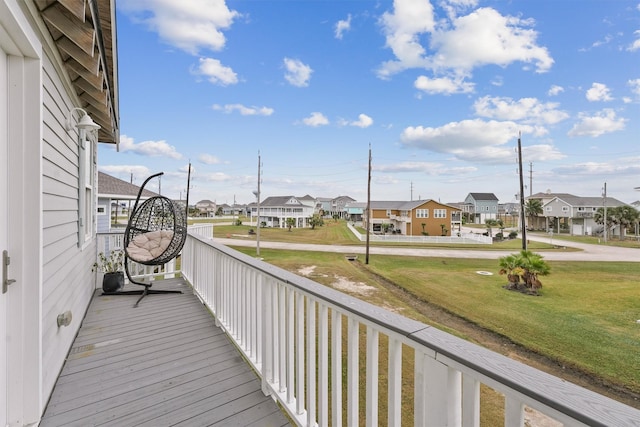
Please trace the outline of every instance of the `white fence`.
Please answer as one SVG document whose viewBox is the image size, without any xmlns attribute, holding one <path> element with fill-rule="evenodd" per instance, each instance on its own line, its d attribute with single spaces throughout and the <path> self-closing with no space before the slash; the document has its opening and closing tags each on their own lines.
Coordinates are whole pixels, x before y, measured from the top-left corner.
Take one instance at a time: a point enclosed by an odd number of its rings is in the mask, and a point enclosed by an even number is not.
<svg viewBox="0 0 640 427">
<path fill-rule="evenodd" d="M 418 322 L 369 304 L 216 243 L 211 239 L 189 234 L 183 251 L 181 272 L 215 316 L 216 322 L 232 339 L 261 377 L 263 391 L 277 400 L 300 426 L 375 426 L 379 425 L 400 426 L 402 417 L 409 416 L 414 426 L 479 426 L 482 407 L 480 400 L 480 385 L 484 384 L 504 395 L 504 426 L 524 426 L 525 406 L 535 409 L 569 426 L 640 426 L 640 411 Z M 402 385 L 408 382 L 414 384 L 411 388 Z M 381 358 L 389 363 L 380 364 Z"/>
<path fill-rule="evenodd" d="M 399 234 L 369 234 L 370 242 L 410 243 L 437 244 L 493 244 L 492 238 L 481 234 L 471 233 L 461 233 L 460 236 L 455 235 L 451 236 L 411 236 Z M 362 234 L 349 223 L 348 227 L 355 236 L 361 241 L 366 241 L 366 235 Z"/>
</svg>

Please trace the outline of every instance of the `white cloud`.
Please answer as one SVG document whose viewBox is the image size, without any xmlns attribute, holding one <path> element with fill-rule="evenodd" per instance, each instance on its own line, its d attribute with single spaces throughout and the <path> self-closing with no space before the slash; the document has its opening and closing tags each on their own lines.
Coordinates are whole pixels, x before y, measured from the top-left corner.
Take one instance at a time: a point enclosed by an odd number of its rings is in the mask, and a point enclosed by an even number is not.
<svg viewBox="0 0 640 427">
<path fill-rule="evenodd" d="M 222 111 L 226 113 L 231 113 L 235 111 L 239 112 L 241 115 L 246 116 L 256 115 L 265 116 L 269 116 L 273 114 L 274 110 L 273 108 L 265 107 L 258 107 L 254 106 L 248 107 L 241 104 L 227 104 L 223 106 L 221 105 L 215 104 L 211 107 L 217 111 Z"/>
<path fill-rule="evenodd" d="M 212 0 L 208 1 L 196 0 L 164 1 L 152 0 L 123 0 L 118 3 L 119 9 L 128 14 L 132 20 L 143 24 L 153 31 L 157 32 L 161 40 L 168 44 L 196 56 L 201 49 L 220 50 L 225 46 L 226 40 L 222 30 L 228 29 L 240 14 L 228 8 L 224 0 Z"/>
<path fill-rule="evenodd" d="M 128 137 L 125 135 L 121 135 L 119 146 L 121 152 L 132 152 L 143 156 L 154 157 L 166 157 L 176 159 L 181 159 L 182 155 L 176 151 L 175 147 L 171 146 L 164 141 L 144 141 L 139 143 L 135 143 L 133 138 Z"/>
<path fill-rule="evenodd" d="M 594 102 L 595 101 L 609 101 L 613 100 L 610 93 L 610 90 L 605 84 L 594 82 L 591 88 L 587 90 L 586 95 L 587 100 Z"/>
<path fill-rule="evenodd" d="M 384 165 L 376 165 L 371 168 L 375 171 L 390 173 L 408 173 L 421 172 L 430 176 L 443 175 L 458 175 L 476 172 L 477 168 L 473 166 L 459 167 L 449 167 L 440 163 L 430 162 L 400 162 L 400 163 Z"/>
<path fill-rule="evenodd" d="M 562 92 L 564 92 L 564 88 L 560 86 L 556 85 L 552 85 L 548 92 L 548 95 L 551 96 L 555 96 L 561 93 Z"/>
<path fill-rule="evenodd" d="M 335 38 L 340 39 L 344 38 L 343 37 L 344 32 L 349 31 L 351 27 L 351 18 L 352 20 L 351 14 L 349 14 L 346 20 L 340 20 L 336 23 L 335 28 Z"/>
<path fill-rule="evenodd" d="M 209 165 L 219 164 L 222 163 L 218 158 L 212 155 L 206 154 L 202 154 L 198 156 L 198 159 L 201 163 Z"/>
<path fill-rule="evenodd" d="M 584 113 L 579 114 L 579 122 L 574 125 L 572 129 L 568 132 L 568 136 L 574 137 L 577 136 L 587 136 L 596 137 L 624 129 L 627 119 L 621 118 L 617 118 L 614 110 L 610 109 L 605 109 L 593 116 L 589 116 Z"/>
<path fill-rule="evenodd" d="M 443 94 L 466 93 L 470 93 L 474 91 L 474 83 L 465 82 L 462 78 L 450 78 L 446 77 L 438 78 L 429 78 L 425 76 L 419 76 L 414 83 L 414 86 L 418 89 L 430 94 L 436 94 L 438 93 Z"/>
<path fill-rule="evenodd" d="M 231 180 L 233 178 L 229 175 L 221 172 L 214 172 L 216 173 L 198 174 L 198 181 L 213 182 L 227 182 Z"/>
<path fill-rule="evenodd" d="M 514 143 L 517 139 L 518 131 L 526 134 L 535 132 L 535 128 L 527 125 L 522 125 L 509 121 L 487 121 L 476 119 L 449 123 L 439 128 L 418 126 L 405 128 L 401 135 L 400 140 L 403 145 L 437 152 L 453 154 L 458 159 L 476 162 L 511 162 L 514 158 L 513 147 L 502 147 L 510 142 Z"/>
<path fill-rule="evenodd" d="M 638 79 L 627 80 L 627 85 L 630 87 L 631 91 L 636 97 L 640 98 L 640 78 Z"/>
<path fill-rule="evenodd" d="M 196 74 L 205 76 L 209 82 L 217 85 L 226 86 L 238 83 L 238 78 L 236 73 L 229 67 L 224 66 L 219 60 L 211 58 L 200 58 L 198 69 L 193 73 Z"/>
<path fill-rule="evenodd" d="M 434 30 L 435 23 L 432 4 L 427 0 L 395 0 L 393 13 L 385 12 L 381 17 L 380 22 L 386 37 L 386 46 L 391 49 L 397 60 L 385 62 L 378 71 L 378 77 L 387 78 L 396 73 L 409 68 L 424 68 L 429 64 L 425 57 L 425 48 L 420 44 L 419 35 Z"/>
<path fill-rule="evenodd" d="M 310 66 L 303 63 L 297 59 L 284 58 L 284 65 L 286 70 L 285 74 L 285 78 L 291 85 L 299 87 L 305 87 L 309 85 L 309 81 L 311 77 L 313 71 Z"/>
<path fill-rule="evenodd" d="M 358 127 L 362 128 L 366 128 L 372 125 L 373 123 L 373 119 L 365 114 L 359 114 L 358 119 L 357 121 L 352 121 L 350 122 L 345 120 L 340 123 L 342 125 L 346 125 Z"/>
<path fill-rule="evenodd" d="M 568 118 L 570 114 L 558 109 L 558 103 L 543 103 L 535 98 L 523 98 L 516 100 L 506 97 L 493 97 L 485 96 L 477 100 L 474 104 L 474 108 L 477 115 L 484 117 L 503 120 L 521 121 L 525 123 L 546 124 L 554 124 L 559 122 Z"/>
<path fill-rule="evenodd" d="M 140 184 L 151 175 L 151 173 L 148 167 L 140 165 L 100 165 L 98 170 L 123 180 L 130 183 L 133 177 L 133 183 L 138 183 Z"/>
<path fill-rule="evenodd" d="M 634 33 L 634 34 L 637 38 L 628 46 L 627 50 L 629 51 L 633 51 L 640 50 L 640 30 L 636 30 Z"/>
<path fill-rule="evenodd" d="M 527 145 L 522 147 L 522 153 L 524 161 L 536 161 L 543 162 L 557 160 L 565 158 L 567 156 L 561 153 L 555 146 L 547 144 L 541 144 L 539 145 Z"/>
<path fill-rule="evenodd" d="M 477 67 L 489 64 L 506 66 L 513 62 L 519 61 L 536 64 L 536 71 L 540 73 L 548 71 L 554 63 L 546 48 L 536 45 L 537 32 L 526 27 L 531 26 L 532 21 L 510 16 L 503 16 L 495 10 L 490 8 L 480 8 L 468 15 L 457 18 L 453 23 L 453 30 L 436 31 L 433 35 L 431 45 L 437 52 L 434 56 L 433 66 L 442 69 L 452 68 L 464 72 L 468 72 Z"/>
<path fill-rule="evenodd" d="M 322 113 L 318 112 L 313 112 L 310 117 L 305 118 L 302 120 L 305 125 L 313 127 L 316 127 L 329 124 L 329 121 Z"/>
<path fill-rule="evenodd" d="M 380 21 L 386 37 L 386 46 L 392 49 L 396 59 L 382 64 L 378 71 L 378 76 L 383 79 L 401 71 L 412 68 L 425 68 L 440 72 L 449 72 L 457 76 L 468 76 L 474 68 L 491 64 L 505 67 L 516 61 L 535 64 L 537 73 L 549 71 L 554 62 L 547 49 L 536 44 L 537 32 L 529 28 L 535 21 L 503 15 L 491 8 L 480 8 L 465 16 L 458 16 L 449 9 L 449 21 L 443 20 L 436 23 L 431 4 L 425 0 L 396 0 L 393 13 L 384 13 Z M 431 33 L 430 46 L 431 56 L 420 42 L 420 34 Z M 460 2 L 459 6 L 468 7 L 476 3 L 470 2 Z"/>
</svg>

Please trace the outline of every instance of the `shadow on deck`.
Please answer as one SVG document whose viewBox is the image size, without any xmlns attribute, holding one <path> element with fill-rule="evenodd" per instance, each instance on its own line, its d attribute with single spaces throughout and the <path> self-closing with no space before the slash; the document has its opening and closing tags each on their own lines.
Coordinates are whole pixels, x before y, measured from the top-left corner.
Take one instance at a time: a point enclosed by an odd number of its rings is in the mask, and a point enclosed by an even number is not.
<svg viewBox="0 0 640 427">
<path fill-rule="evenodd" d="M 152 289 L 181 289 L 184 294 L 150 295 L 145 297 L 137 308 L 132 307 L 139 296 L 101 296 L 101 291 L 96 291 L 43 416 L 40 426 L 172 426 L 176 425 L 273 426 L 291 425 L 290 421 L 273 400 L 262 393 L 258 377 L 224 333 L 215 326 L 213 317 L 181 278 L 155 282 Z"/>
</svg>

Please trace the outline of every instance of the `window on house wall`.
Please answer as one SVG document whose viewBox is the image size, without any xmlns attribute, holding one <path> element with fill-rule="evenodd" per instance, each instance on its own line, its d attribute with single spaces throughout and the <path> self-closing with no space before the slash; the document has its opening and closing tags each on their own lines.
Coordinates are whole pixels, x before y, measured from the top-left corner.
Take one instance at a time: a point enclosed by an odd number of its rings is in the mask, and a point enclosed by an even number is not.
<svg viewBox="0 0 640 427">
<path fill-rule="evenodd" d="M 567 212 L 569 211 L 569 207 L 565 206 L 562 207 L 562 212 Z"/>
<path fill-rule="evenodd" d="M 387 209 L 386 212 L 386 216 L 389 217 L 391 216 L 391 210 Z"/>
<path fill-rule="evenodd" d="M 94 134 L 87 135 L 84 130 L 79 130 L 79 197 L 79 246 L 82 247 L 92 239 L 95 228 L 96 214 L 95 186 L 96 160 Z"/>
<path fill-rule="evenodd" d="M 445 218 L 447 217 L 447 213 L 446 209 L 434 209 L 434 218 Z"/>
<path fill-rule="evenodd" d="M 427 209 L 416 209 L 416 218 L 429 218 L 429 210 Z"/>
<path fill-rule="evenodd" d="M 552 211 L 552 207 L 551 206 L 548 206 L 544 209 L 548 212 L 551 212 Z"/>
</svg>

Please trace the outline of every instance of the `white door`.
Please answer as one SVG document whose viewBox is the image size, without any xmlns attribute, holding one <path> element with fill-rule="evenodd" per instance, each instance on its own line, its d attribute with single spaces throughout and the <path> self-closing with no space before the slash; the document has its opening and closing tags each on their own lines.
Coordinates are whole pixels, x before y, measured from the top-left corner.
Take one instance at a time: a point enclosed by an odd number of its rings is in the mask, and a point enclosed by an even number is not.
<svg viewBox="0 0 640 427">
<path fill-rule="evenodd" d="M 8 193 L 7 189 L 8 181 L 7 103 L 7 56 L 0 46 L 0 255 L 8 246 L 8 228 L 7 224 L 8 213 L 7 204 Z M 8 371 L 7 360 L 7 301 L 8 297 L 6 293 L 0 293 L 0 426 L 4 426 L 8 424 L 7 414 L 8 410 L 7 371 Z M 1 275 L 0 280 L 4 280 Z"/>
</svg>

